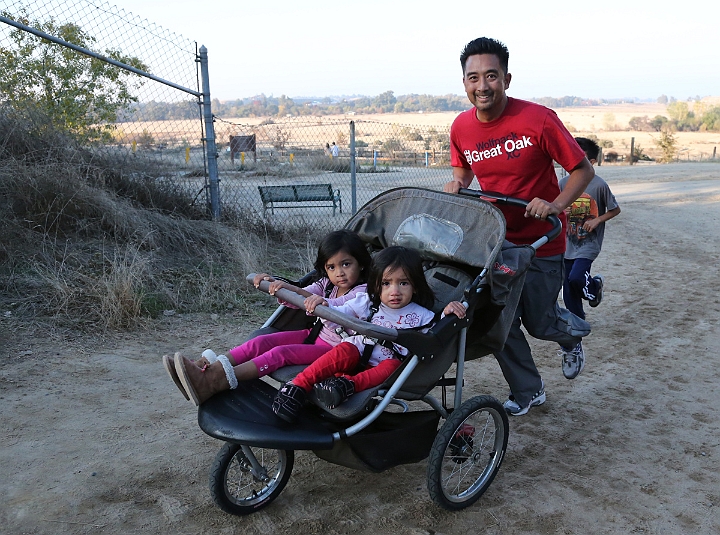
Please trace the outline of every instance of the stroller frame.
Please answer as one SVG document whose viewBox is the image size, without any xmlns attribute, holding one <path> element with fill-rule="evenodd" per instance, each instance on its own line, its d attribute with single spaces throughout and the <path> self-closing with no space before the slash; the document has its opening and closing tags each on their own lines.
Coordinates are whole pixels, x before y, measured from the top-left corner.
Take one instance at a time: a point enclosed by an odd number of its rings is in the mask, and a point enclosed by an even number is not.
<svg viewBox="0 0 720 535">
<path fill-rule="evenodd" d="M 462 402 L 469 325 L 481 344 L 472 344 L 475 359 L 502 347 L 509 325 L 494 334 L 502 340 L 486 342 L 496 323 L 507 323 L 514 313 L 525 272 L 536 249 L 559 234 L 561 227 L 558 218 L 552 220 L 553 228 L 529 247 L 523 248 L 525 267 L 514 282 L 515 294 L 499 304 L 493 293 L 493 268 L 504 244 L 504 219 L 500 211 L 484 199 L 524 207 L 527 202 L 492 193 L 463 190 L 458 196 L 417 188 L 400 188 L 383 193 L 368 203 L 346 225 L 377 249 L 393 244 L 413 246 L 419 243 L 421 255 L 431 263 L 447 260 L 453 265 L 441 265 L 439 280 L 452 282 L 457 275 L 455 295 L 445 295 L 436 309 L 453 300 L 462 300 L 468 307 L 467 317 L 460 319 L 452 315 L 437 322 L 427 333 L 384 327 L 353 318 L 326 307 L 316 307 L 315 315 L 372 338 L 396 342 L 411 351 L 406 361 L 382 386 L 356 393 L 334 410 L 326 409 L 317 403 L 311 404 L 293 427 L 276 417 L 270 408 L 277 389 L 265 380 L 249 381 L 209 399 L 198 410 L 198 424 L 205 433 L 226 442 L 216 457 L 210 473 L 210 490 L 216 504 L 228 514 L 247 515 L 268 505 L 282 492 L 292 472 L 295 450 L 310 450 L 326 461 L 356 469 L 379 472 L 396 465 L 428 459 L 427 488 L 434 503 L 448 510 L 459 510 L 474 504 L 491 484 L 501 465 L 510 435 L 508 417 L 500 402 L 491 396 L 475 396 Z M 427 208 L 444 201 L 451 205 L 445 216 L 457 210 L 456 202 L 472 209 L 479 207 L 500 227 L 481 262 L 476 262 L 470 276 L 456 266 L 465 259 L 462 245 L 450 253 L 426 233 L 443 232 L 452 226 L 438 227 L 432 217 L 415 221 L 418 199 L 428 199 Z M 288 290 L 280 290 L 274 295 L 298 308 L 280 306 L 253 336 L 272 331 L 305 328 L 304 297 Z M 400 206 L 412 211 L 397 224 L 385 224 L 386 210 L 395 210 Z M 280 384 L 292 378 L 303 367 L 285 367 L 271 375 Z M 411 402 L 422 402 L 431 410 L 409 411 Z M 378 235 L 372 220 L 378 213 L 384 229 Z M 454 387 L 453 407 L 448 407 L 446 387 Z M 442 388 L 442 401 L 429 394 L 436 386 Z M 454 378 L 444 377 L 452 365 L 456 365 Z M 267 292 L 270 282 L 262 281 L 259 290 Z M 400 407 L 402 412 L 387 411 L 392 404 Z M 446 419 L 438 432 L 439 418 Z M 302 286 L 310 274 L 296 284 Z M 392 238 L 384 231 L 390 226 Z"/>
</svg>

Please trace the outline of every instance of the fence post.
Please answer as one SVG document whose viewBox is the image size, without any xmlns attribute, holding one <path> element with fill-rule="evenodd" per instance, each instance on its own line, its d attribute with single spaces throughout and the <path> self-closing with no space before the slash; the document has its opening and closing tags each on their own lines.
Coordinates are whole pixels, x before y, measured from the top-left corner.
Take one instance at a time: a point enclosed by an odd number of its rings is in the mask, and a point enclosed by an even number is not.
<svg viewBox="0 0 720 535">
<path fill-rule="evenodd" d="M 373 170 L 376 171 L 377 171 L 377 150 L 373 150 Z"/>
<path fill-rule="evenodd" d="M 634 151 L 635 141 L 634 137 L 631 137 L 630 154 L 629 165 L 633 165 L 633 161 Z"/>
<path fill-rule="evenodd" d="M 216 145 L 210 94 L 207 48 L 204 45 L 199 48 L 199 57 L 201 69 L 203 115 L 205 126 L 205 143 L 208 166 L 210 200 L 212 216 L 213 220 L 218 221 L 220 217 L 219 183 L 217 159 L 218 157 Z"/>
<path fill-rule="evenodd" d="M 356 214 L 357 209 L 356 174 L 356 159 L 355 136 L 355 125 L 354 121 L 350 121 L 350 167 L 351 189 L 351 206 L 352 214 Z"/>
</svg>

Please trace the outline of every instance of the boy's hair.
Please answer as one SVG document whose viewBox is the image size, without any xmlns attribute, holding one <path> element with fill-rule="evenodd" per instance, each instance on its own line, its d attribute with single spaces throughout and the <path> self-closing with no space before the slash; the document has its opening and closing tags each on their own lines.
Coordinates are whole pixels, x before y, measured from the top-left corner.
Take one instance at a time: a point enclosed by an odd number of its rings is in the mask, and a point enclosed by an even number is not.
<svg viewBox="0 0 720 535">
<path fill-rule="evenodd" d="M 505 75 L 508 74 L 508 70 L 509 52 L 506 46 L 501 42 L 491 38 L 484 37 L 480 37 L 468 43 L 462 51 L 460 58 L 463 74 L 465 74 L 465 68 L 468 57 L 475 55 L 491 54 L 497 56 Z"/>
<path fill-rule="evenodd" d="M 325 266 L 328 260 L 339 252 L 344 251 L 348 254 L 356 259 L 361 269 L 358 283 L 365 282 L 369 272 L 372 259 L 365 244 L 356 233 L 346 229 L 342 229 L 327 234 L 320 242 L 314 268 L 320 277 L 327 277 Z"/>
<path fill-rule="evenodd" d="M 430 310 L 434 304 L 435 296 L 428 284 L 424 274 L 421 257 L 415 250 L 400 246 L 390 246 L 375 254 L 368 279 L 368 294 L 374 306 L 379 308 L 383 276 L 387 269 L 402 269 L 405 273 L 413 287 L 413 296 L 412 301 Z"/>
<path fill-rule="evenodd" d="M 597 161 L 599 155 L 600 149 L 598 143 L 591 139 L 582 137 L 575 137 L 575 139 L 578 144 L 585 153 L 588 159 L 592 159 Z"/>
</svg>

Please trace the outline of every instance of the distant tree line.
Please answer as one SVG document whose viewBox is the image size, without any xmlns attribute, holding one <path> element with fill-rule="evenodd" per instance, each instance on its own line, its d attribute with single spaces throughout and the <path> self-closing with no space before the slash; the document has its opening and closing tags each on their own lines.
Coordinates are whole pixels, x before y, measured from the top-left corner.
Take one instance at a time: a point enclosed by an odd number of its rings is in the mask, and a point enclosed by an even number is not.
<svg viewBox="0 0 720 535">
<path fill-rule="evenodd" d="M 647 116 L 633 117 L 629 120 L 629 125 L 632 130 L 643 131 L 662 131 L 666 130 L 681 131 L 720 131 L 720 106 L 710 106 L 698 100 L 695 101 L 691 109 L 689 103 L 672 100 L 667 106 L 668 117 L 658 115 L 651 119 Z"/>
<path fill-rule="evenodd" d="M 214 115 L 229 117 L 272 117 L 332 115 L 353 113 L 360 114 L 461 111 L 470 108 L 466 96 L 450 95 L 439 96 L 414 94 L 395 96 L 393 91 L 387 91 L 374 97 L 360 96 L 333 99 L 326 97 L 318 99 L 306 98 L 290 98 L 284 95 L 278 97 L 262 95 L 247 98 L 225 101 L 213 99 L 211 104 Z M 122 120 L 131 121 L 140 116 L 145 120 L 191 119 L 198 117 L 199 112 L 197 103 L 192 101 L 175 103 L 153 102 L 135 104 L 122 116 Z"/>
<path fill-rule="evenodd" d="M 395 95 L 393 91 L 387 91 L 376 96 L 355 96 L 339 98 L 290 98 L 283 94 L 279 97 L 267 96 L 263 94 L 247 98 L 225 101 L 214 99 L 211 104 L 214 115 L 227 117 L 261 117 L 314 116 L 348 114 L 366 114 L 463 111 L 471 107 L 465 95 L 448 95 L 438 96 L 423 94 Z M 193 101 L 175 103 L 153 102 L 135 104 L 121 119 L 130 121 L 135 117 L 140 116 L 144 120 L 192 119 L 198 117 L 199 112 L 197 103 Z M 593 100 L 570 96 L 559 98 L 544 97 L 532 100 L 541 104 L 552 108 L 576 106 L 587 106 L 623 102 L 619 100 Z"/>
<path fill-rule="evenodd" d="M 213 113 L 220 117 L 257 117 L 314 116 L 348 114 L 366 114 L 462 111 L 468 109 L 470 105 L 465 96 L 455 95 L 436 96 L 415 94 L 395 96 L 393 91 L 387 91 L 374 97 L 360 96 L 333 99 L 328 97 L 318 99 L 306 98 L 290 98 L 284 95 L 279 97 L 260 95 L 248 98 L 225 101 L 214 99 L 212 105 Z M 688 103 L 661 96 L 657 101 L 667 104 L 668 117 L 658 115 L 653 118 L 646 116 L 632 118 L 629 123 L 630 129 L 640 131 L 660 131 L 668 127 L 679 131 L 720 130 L 720 106 L 711 107 L 702 103 L 698 97 L 691 110 Z M 172 103 L 158 102 L 135 103 L 119 115 L 121 121 L 133 121 L 140 117 L 144 120 L 194 119 L 199 117 L 200 110 L 195 100 Z M 589 106 L 636 102 L 631 99 L 589 99 L 573 96 L 565 96 L 560 98 L 548 97 L 536 98 L 531 100 L 550 108 Z"/>
</svg>

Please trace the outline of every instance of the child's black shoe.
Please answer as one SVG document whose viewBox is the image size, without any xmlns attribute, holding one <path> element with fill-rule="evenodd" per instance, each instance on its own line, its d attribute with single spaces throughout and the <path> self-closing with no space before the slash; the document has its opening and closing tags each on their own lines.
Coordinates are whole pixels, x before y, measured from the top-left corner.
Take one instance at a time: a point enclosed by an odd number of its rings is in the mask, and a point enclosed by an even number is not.
<svg viewBox="0 0 720 535">
<path fill-rule="evenodd" d="M 333 377 L 314 385 L 314 392 L 319 402 L 329 409 L 334 409 L 349 397 L 355 392 L 354 383 L 350 380 L 344 377 Z"/>
<path fill-rule="evenodd" d="M 299 387 L 291 383 L 286 383 L 281 388 L 276 395 L 272 404 L 272 410 L 278 417 L 289 423 L 295 423 L 301 413 L 306 396 L 306 392 Z"/>
</svg>

